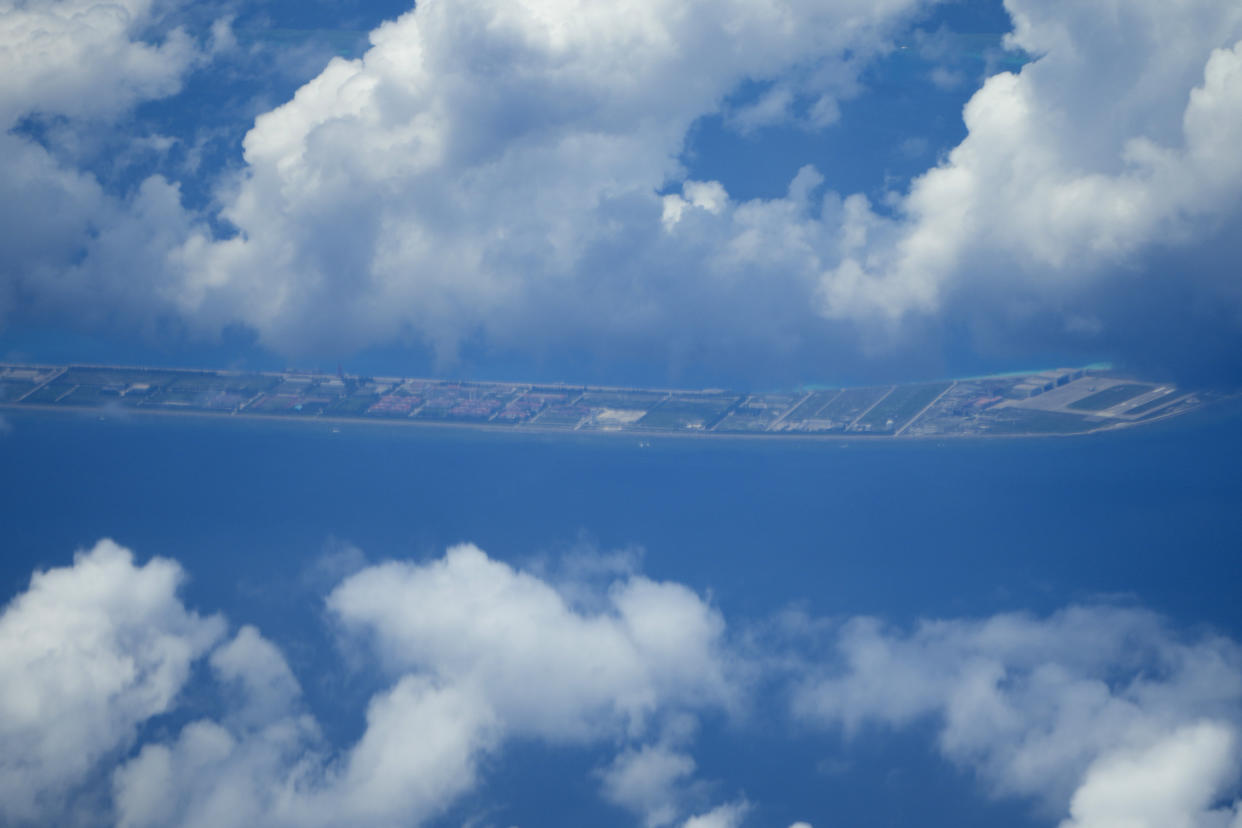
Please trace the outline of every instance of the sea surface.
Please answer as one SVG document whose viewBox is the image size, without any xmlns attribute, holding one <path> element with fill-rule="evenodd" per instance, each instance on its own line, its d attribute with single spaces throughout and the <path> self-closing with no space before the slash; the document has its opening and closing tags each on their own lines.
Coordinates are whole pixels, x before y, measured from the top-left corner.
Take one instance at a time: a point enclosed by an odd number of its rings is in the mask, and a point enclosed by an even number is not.
<svg viewBox="0 0 1242 828">
<path fill-rule="evenodd" d="M 448 545 L 466 540 L 515 565 L 539 568 L 585 550 L 637 554 L 648 577 L 680 581 L 711 598 L 734 630 L 761 623 L 790 606 L 823 618 L 873 614 L 901 626 L 928 617 L 984 616 L 1017 609 L 1042 615 L 1073 603 L 1106 601 L 1148 607 L 1191 629 L 1212 629 L 1242 641 L 1242 405 L 1227 403 L 1166 423 L 1081 437 L 942 441 L 654 438 L 614 435 L 534 435 L 474 430 L 158 416 L 100 419 L 97 414 L 2 412 L 10 427 L 0 435 L 0 590 L 5 601 L 25 588 L 33 569 L 69 564 L 75 551 L 109 536 L 144 558 L 158 554 L 178 559 L 189 575 L 182 598 L 200 612 L 222 612 L 234 626 L 252 622 L 284 649 L 330 739 L 343 745 L 358 734 L 372 681 L 343 667 L 321 599 L 341 575 L 363 560 L 437 557 Z M 987 799 L 971 776 L 935 757 L 928 728 L 849 746 L 828 733 L 801 734 L 777 713 L 783 700 L 772 699 L 758 726 L 706 722 L 695 753 L 702 777 L 720 780 L 722 801 L 740 790 L 755 804 L 757 824 L 944 825 L 1048 825 L 1020 801 Z M 570 812 L 599 825 L 628 823 L 619 811 L 599 815 L 598 779 L 569 769 L 599 761 L 588 749 L 517 745 L 531 759 L 496 771 L 486 784 L 514 824 L 539 824 L 541 785 L 553 779 Z"/>
</svg>

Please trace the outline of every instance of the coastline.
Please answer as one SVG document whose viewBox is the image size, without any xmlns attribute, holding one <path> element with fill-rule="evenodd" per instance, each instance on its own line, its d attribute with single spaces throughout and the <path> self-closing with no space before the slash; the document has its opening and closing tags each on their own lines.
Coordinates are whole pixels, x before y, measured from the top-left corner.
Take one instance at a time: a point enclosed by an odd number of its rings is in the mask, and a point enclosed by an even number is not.
<svg viewBox="0 0 1242 828">
<path fill-rule="evenodd" d="M 216 422 L 240 421 L 333 426 L 352 425 L 424 429 L 442 429 L 451 431 L 538 437 L 569 436 L 611 439 L 633 439 L 642 442 L 650 439 L 756 441 L 827 443 L 933 443 L 946 440 L 956 442 L 975 440 L 1022 440 L 1060 438 L 1079 438 L 1149 425 L 1183 416 L 1186 412 L 1169 412 L 1146 420 L 1106 422 L 1093 429 L 1077 432 L 951 433 L 936 434 L 836 433 L 789 431 L 753 432 L 675 430 L 574 429 L 522 424 L 506 425 L 484 422 L 443 421 L 406 418 L 351 417 L 254 413 L 243 411 L 216 411 L 195 408 L 185 410 L 106 406 L 77 406 L 29 403 L 0 403 L 0 411 L 74 415 L 121 421 L 142 417 L 200 419 Z"/>
<path fill-rule="evenodd" d="M 0 363 L 0 411 L 69 412 L 108 419 L 149 415 L 317 424 L 337 429 L 354 425 L 437 428 L 482 433 L 542 436 L 590 435 L 636 440 L 643 446 L 653 439 L 779 440 L 812 443 L 909 442 L 1014 439 L 1083 436 L 1155 423 L 1184 415 L 1228 395 L 1195 393 L 1172 384 L 1103 374 L 1104 365 L 897 385 L 755 393 L 712 388 L 688 389 L 359 376 L 296 371 L 272 372 L 81 364 L 56 365 Z"/>
</svg>

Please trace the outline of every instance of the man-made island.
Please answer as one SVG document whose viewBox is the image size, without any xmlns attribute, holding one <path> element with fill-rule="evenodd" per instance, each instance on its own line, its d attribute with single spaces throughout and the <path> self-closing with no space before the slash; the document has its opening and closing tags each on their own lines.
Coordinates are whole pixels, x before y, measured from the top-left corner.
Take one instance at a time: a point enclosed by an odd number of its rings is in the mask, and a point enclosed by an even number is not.
<svg viewBox="0 0 1242 828">
<path fill-rule="evenodd" d="M 737 435 L 872 436 L 919 438 L 952 436 L 1076 434 L 1148 422 L 1185 412 L 1202 404 L 1201 396 L 1169 384 L 1126 378 L 1094 367 L 924 383 L 745 394 L 721 390 L 679 390 L 572 385 L 458 381 L 287 371 L 282 373 L 79 365 L 57 366 L 0 363 L 0 406 L 18 408 L 89 409 L 200 413 L 264 417 L 468 425 L 520 430 Z"/>
</svg>

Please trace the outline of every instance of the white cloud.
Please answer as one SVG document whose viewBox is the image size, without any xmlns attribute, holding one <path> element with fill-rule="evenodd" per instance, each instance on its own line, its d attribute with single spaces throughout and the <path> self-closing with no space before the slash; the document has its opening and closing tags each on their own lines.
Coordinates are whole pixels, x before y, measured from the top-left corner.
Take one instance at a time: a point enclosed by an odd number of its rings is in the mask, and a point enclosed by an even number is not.
<svg viewBox="0 0 1242 828">
<path fill-rule="evenodd" d="M 1145 749 L 1117 751 L 1098 760 L 1089 768 L 1081 788 L 1075 792 L 1070 808 L 1072 818 L 1061 823 L 1062 828 L 1199 828 L 1237 826 L 1241 817 L 1237 807 L 1212 809 L 1213 804 L 1236 772 L 1236 731 L 1219 723 L 1203 722 L 1183 727 Z"/>
<path fill-rule="evenodd" d="M 116 824 L 125 828 L 145 826 L 228 826 L 293 824 L 305 809 L 305 791 L 320 784 L 326 757 L 316 723 L 301 710 L 300 688 L 280 651 L 252 627 L 243 627 L 232 639 L 212 652 L 209 662 L 218 685 L 224 692 L 226 713 L 220 721 L 204 719 L 188 722 L 170 742 L 148 742 L 135 757 L 117 767 L 111 775 Z M 301 824 L 316 824 L 309 818 Z"/>
<path fill-rule="evenodd" d="M 982 285 L 1010 300 L 1032 293 L 1035 307 L 1055 307 L 1109 268 L 1134 265 L 1134 257 L 1161 243 L 1185 243 L 1203 238 L 1236 210 L 1242 187 L 1242 163 L 1230 149 L 1242 141 L 1242 16 L 1236 4 L 1202 0 L 1177 6 L 1152 1 L 1113 6 L 1012 0 L 1006 4 L 1016 24 L 1008 43 L 1038 57 L 1019 71 L 991 76 L 964 109 L 968 135 L 943 163 L 915 180 L 896 220 L 863 210 L 846 221 L 845 232 L 855 234 L 841 262 L 825 271 L 820 292 L 824 312 L 831 317 L 898 318 L 909 313 L 934 313 L 956 298 L 951 293 Z"/>
<path fill-rule="evenodd" d="M 329 596 L 328 608 L 352 635 L 369 642 L 391 676 L 368 702 L 362 734 L 353 745 L 329 745 L 302 701 L 299 683 L 278 648 L 249 625 L 221 644 L 224 623 L 188 612 L 175 595 L 183 574 L 176 564 L 158 557 L 138 567 L 128 551 L 105 540 L 66 567 L 36 574 L 0 617 L 0 814 L 7 821 L 57 822 L 76 800 L 96 802 L 95 780 L 111 780 L 111 806 L 92 810 L 96 821 L 128 826 L 417 825 L 435 819 L 480 785 L 514 739 L 616 748 L 613 760 L 595 771 L 605 800 L 634 812 L 645 826 L 739 828 L 752 809 L 744 797 L 703 811 L 710 786 L 695 780 L 694 735 L 704 712 L 741 710 L 745 695 L 720 612 L 682 585 L 654 582 L 613 561 L 592 570 L 611 584 L 573 583 L 571 600 L 551 583 L 463 545 L 430 562 L 371 565 L 346 578 Z M 948 759 L 974 770 L 992 794 L 1041 798 L 1067 828 L 1238 828 L 1242 820 L 1234 794 L 1242 745 L 1242 649 L 1224 638 L 1180 635 L 1157 615 L 1134 609 L 1077 606 L 1043 619 L 1024 615 L 922 623 L 910 632 L 893 631 L 874 619 L 856 618 L 835 626 L 790 616 L 780 643 L 804 654 L 808 636 L 830 635 L 840 659 L 803 668 L 794 694 L 799 717 L 861 737 L 874 722 L 899 727 L 929 716 L 939 723 L 937 746 Z M 209 667 L 212 684 L 194 687 L 197 699 L 217 689 L 222 712 L 134 744 L 143 723 L 175 706 L 196 662 Z M 769 679 L 787 675 L 790 659 L 768 660 Z"/>
<path fill-rule="evenodd" d="M 737 109 L 730 114 L 729 124 L 743 134 L 748 134 L 765 127 L 779 124 L 791 118 L 791 109 L 794 104 L 794 91 L 787 85 L 776 85 L 765 92 L 753 103 Z"/>
<path fill-rule="evenodd" d="M 686 207 L 693 207 L 705 210 L 712 214 L 719 214 L 728 203 L 729 197 L 722 184 L 716 181 L 705 182 L 693 181 L 685 181 L 682 188 L 682 195 L 671 194 L 663 197 L 662 219 L 666 230 L 671 230 L 681 219 Z"/>
<path fill-rule="evenodd" d="M 1234 643 L 1213 637 L 1189 642 L 1174 634 L 1160 618 L 1140 610 L 1072 607 L 1045 620 L 1008 614 L 981 621 L 927 621 L 908 634 L 888 631 L 872 619 L 856 619 L 843 626 L 836 641 L 842 660 L 841 671 L 812 678 L 797 695 L 797 711 L 809 720 L 836 724 L 854 734 L 873 721 L 899 727 L 926 716 L 940 721 L 939 749 L 947 758 L 974 769 L 995 794 L 1041 797 L 1052 810 L 1068 810 L 1076 821 L 1066 826 L 1208 825 L 1221 814 L 1209 810 L 1233 781 L 1242 686 L 1242 652 Z M 1131 811 L 1117 808 L 1118 791 L 1144 787 L 1142 805 L 1152 822 L 1124 822 Z M 1169 775 L 1162 786 L 1142 783 L 1193 749 L 1199 757 L 1182 775 Z"/>
<path fill-rule="evenodd" d="M 22 821 L 57 815 L 71 793 L 101 759 L 129 747 L 143 721 L 171 709 L 192 665 L 222 633 L 222 621 L 188 612 L 175 595 L 183 573 L 175 562 L 157 558 L 137 567 L 128 551 L 107 540 L 90 550 L 77 554 L 73 565 L 34 574 L 28 590 L 9 603 L 0 619 L 0 739 L 6 747 L 0 756 L 0 813 L 6 821 Z"/>
<path fill-rule="evenodd" d="M 635 576 L 616 582 L 607 590 L 607 610 L 594 615 L 575 611 L 557 591 L 543 581 L 490 558 L 474 546 L 451 547 L 443 559 L 423 565 L 390 563 L 370 568 L 349 578 L 329 595 L 328 606 L 352 631 L 372 635 L 375 647 L 395 673 L 416 669 L 447 683 L 476 691 L 515 732 L 555 739 L 591 738 L 602 732 L 641 733 L 653 713 L 670 705 L 728 707 L 736 697 L 723 642 L 724 623 L 719 613 L 685 587 Z"/>
<path fill-rule="evenodd" d="M 113 797 L 117 825 L 132 828 L 143 826 L 226 826 L 294 824 L 302 802 L 298 789 L 301 774 L 317 769 L 316 741 L 299 723 L 291 718 L 251 733 L 239 733 L 211 720 L 194 721 L 182 728 L 173 742 L 145 744 L 140 753 L 113 773 Z"/>
<path fill-rule="evenodd" d="M 708 115 L 760 136 L 768 124 L 826 125 L 839 119 L 839 101 L 860 93 L 859 74 L 931 0 L 757 3 L 649 0 L 618 6 L 571 0 L 471 1 L 420 5 L 371 33 L 371 48 L 359 60 L 334 59 L 289 101 L 259 117 L 246 137 L 242 170 L 217 185 L 220 223 L 239 232 L 226 238 L 180 207 L 177 185 L 156 178 L 121 198 L 36 144 L 10 133 L 0 138 L 0 187 L 8 196 L 0 225 L 0 309 L 131 328 L 176 314 L 187 329 L 209 336 L 238 321 L 257 331 L 263 344 L 288 352 L 342 352 L 376 343 L 425 342 L 450 362 L 463 342 L 508 349 L 534 359 L 572 347 L 612 359 L 673 366 L 754 361 L 770 372 L 794 354 L 823 366 L 825 355 L 845 353 L 857 326 L 870 346 L 892 329 L 918 338 L 932 328 L 1049 312 L 1063 320 L 1057 335 L 1084 342 L 1114 335 L 1108 305 L 1126 303 L 1147 280 L 1180 278 L 1143 271 L 1142 256 L 1156 245 L 1193 245 L 1239 215 L 1242 165 L 1233 149 L 1242 139 L 1242 14 L 1229 2 L 1090 4 L 1010 0 L 1011 45 L 1038 58 L 1019 71 L 991 76 L 966 107 L 967 138 L 904 194 L 881 194 L 889 214 L 858 194 L 823 193 L 795 179 L 786 197 L 738 202 L 720 182 L 688 180 L 680 160 L 696 122 Z M 189 69 L 233 48 L 227 24 L 218 21 L 203 49 L 177 29 L 144 40 L 161 7 L 145 0 L 0 4 L 0 114 L 6 126 L 35 111 L 81 119 L 114 116 L 141 100 L 171 94 Z M 1186 291 L 1240 301 L 1235 278 L 1188 276 Z M 1131 269 L 1133 280 L 1118 287 L 1106 279 Z M 751 100 L 731 100 L 742 87 L 761 90 Z"/>
<path fill-rule="evenodd" d="M 664 745 L 652 745 L 622 752 L 602 773 L 603 793 L 606 799 L 642 816 L 644 825 L 650 828 L 672 824 L 681 809 L 681 787 L 694 773 L 696 764 L 691 756 Z"/>
<path fill-rule="evenodd" d="M 446 355 L 479 330 L 502 346 L 593 334 L 636 343 L 686 322 L 669 290 L 713 301 L 737 322 L 753 314 L 752 304 L 719 301 L 710 268 L 703 268 L 694 237 L 687 247 L 658 233 L 666 205 L 656 192 L 683 176 L 678 159 L 693 121 L 720 109 L 723 98 L 745 78 L 775 78 L 815 65 L 796 87 L 815 98 L 810 119 L 832 120 L 836 90 L 847 89 L 866 59 L 888 48 L 890 35 L 923 3 L 916 1 L 775 4 L 649 1 L 616 6 L 568 0 L 474 1 L 423 5 L 371 33 L 372 47 L 360 60 L 334 60 L 286 104 L 260 117 L 245 140 L 246 172 L 224 192 L 223 217 L 241 232 L 227 241 L 198 233 L 183 246 L 178 263 L 186 276 L 175 300 L 185 315 L 210 328 L 239 316 L 274 346 L 295 349 L 327 343 L 341 348 L 404 338 L 425 339 Z M 813 274 L 799 274 L 803 281 L 785 314 L 809 318 Z M 734 337 L 760 323 L 734 325 Z"/>
<path fill-rule="evenodd" d="M 77 795 L 88 794 L 103 769 L 112 778 L 113 812 L 96 809 L 87 822 L 127 826 L 380 825 L 420 823 L 474 784 L 475 761 L 495 742 L 494 715 L 466 690 L 408 675 L 370 700 L 365 735 L 335 762 L 313 719 L 302 708 L 300 687 L 279 650 L 252 627 L 243 627 L 232 639 L 212 650 L 224 630 L 222 620 L 189 613 L 175 596 L 183 575 L 176 563 L 158 558 L 137 567 L 131 553 L 108 540 L 77 556 L 73 566 L 36 573 L 29 586 L 0 615 L 0 737 L 6 748 L 0 759 L 0 817 L 7 823 L 62 821 Z M 133 758 L 122 762 L 145 720 L 173 709 L 195 663 L 209 654 L 208 662 L 225 704 L 222 719 L 190 721 L 169 742 L 148 741 Z"/>
<path fill-rule="evenodd" d="M 236 706 L 236 712 L 246 724 L 262 724 L 278 718 L 294 706 L 301 692 L 300 687 L 279 650 L 252 626 L 244 626 L 229 643 L 216 649 L 210 657 L 210 663 L 219 681 L 232 687 L 242 702 Z"/>
<path fill-rule="evenodd" d="M 739 828 L 750 809 L 749 803 L 742 801 L 733 803 L 722 805 L 708 812 L 690 818 L 683 824 L 683 828 Z"/>
<path fill-rule="evenodd" d="M 183 74 L 202 56 L 189 36 L 180 28 L 167 32 L 160 43 L 148 43 L 141 38 L 157 19 L 154 0 L 46 0 L 37 3 L 6 1 L 0 3 L 0 121 L 6 128 L 28 113 L 98 118 L 114 115 L 143 100 L 168 96 L 179 89 Z"/>
<path fill-rule="evenodd" d="M 915 2 L 866 6 L 715 4 L 710 12 L 655 0 L 607 12 L 551 0 L 514 4 L 475 2 L 421 7 L 372 33 L 373 48 L 359 61 L 336 60 L 285 105 L 259 118 L 246 140 L 246 171 L 226 194 L 223 214 L 242 234 L 224 241 L 196 231 L 173 261 L 186 277 L 170 295 L 184 314 L 211 328 L 240 316 L 276 348 L 353 347 L 378 341 L 423 340 L 450 361 L 463 339 L 534 351 L 572 342 L 609 350 L 718 352 L 740 347 L 767 360 L 860 327 L 869 346 L 876 331 L 925 332 L 932 319 L 1051 312 L 1084 319 L 1082 292 L 1159 244 L 1193 244 L 1236 213 L 1242 166 L 1231 149 L 1242 139 L 1242 17 L 1234 4 L 1203 0 L 1179 6 L 1148 0 L 1124 8 L 1011 0 L 1012 46 L 1038 57 L 1019 71 L 991 76 L 964 109 L 968 136 L 945 160 L 915 181 L 892 215 L 877 210 L 862 196 L 734 201 L 719 182 L 686 181 L 677 161 L 694 120 L 718 112 L 742 131 L 791 120 L 796 108 L 821 125 L 838 117 L 836 102 L 857 92 L 858 72 L 911 16 Z M 744 78 L 763 80 L 755 101 L 722 103 Z M 1077 342 L 1112 334 L 1067 324 Z M 681 194 L 655 195 L 680 182 Z"/>
<path fill-rule="evenodd" d="M 130 828 L 145 826 L 301 826 L 422 824 L 476 784 L 477 762 L 498 745 L 499 729 L 492 711 L 466 689 L 445 685 L 418 675 L 406 675 L 372 697 L 366 710 L 366 727 L 360 739 L 334 759 L 313 718 L 303 710 L 300 688 L 279 650 L 253 628 L 244 626 L 234 638 L 211 655 L 210 662 L 215 678 L 225 692 L 226 713 L 223 719 L 191 721 L 170 743 L 147 743 L 137 756 L 114 771 L 113 785 L 118 824 Z"/>
<path fill-rule="evenodd" d="M 406 676 L 390 691 L 375 698 L 369 707 L 366 733 L 351 752 L 344 770 L 322 796 L 314 798 L 304 818 L 330 825 L 345 822 L 384 825 L 397 821 L 418 825 L 475 785 L 477 763 L 484 751 L 495 748 L 500 726 L 489 707 L 467 689 L 451 685 L 442 686 L 419 676 Z M 335 815 L 316 819 L 314 814 Z"/>
<path fill-rule="evenodd" d="M 161 298 L 177 275 L 170 271 L 165 257 L 190 234 L 191 217 L 182 209 L 178 187 L 155 175 L 124 196 L 106 192 L 92 173 L 77 169 L 72 135 L 108 133 L 137 103 L 178 93 L 186 73 L 205 64 L 209 56 L 182 28 L 169 28 L 166 16 L 176 5 L 145 0 L 50 0 L 36 3 L 0 1 L 0 191 L 5 195 L 0 212 L 0 322 L 17 307 L 35 317 L 65 313 L 86 326 L 122 321 L 152 326 L 156 315 L 170 306 Z M 14 129 L 27 117 L 56 126 L 40 142 Z M 132 145 L 159 144 L 162 137 L 136 135 Z M 212 44 L 227 34 L 226 24 L 213 26 Z"/>
<path fill-rule="evenodd" d="M 151 743 L 114 774 L 114 795 L 121 825 L 417 825 L 431 819 L 477 785 L 482 760 L 499 756 L 507 739 L 518 737 L 599 742 L 641 734 L 652 717 L 670 720 L 667 737 L 683 740 L 693 728 L 676 715 L 731 702 L 734 692 L 725 675 L 721 617 L 686 588 L 628 575 L 588 604 L 609 608 L 593 616 L 575 611 L 548 583 L 492 560 L 474 546 L 452 548 L 443 559 L 420 565 L 393 563 L 369 567 L 347 578 L 329 597 L 329 607 L 350 629 L 367 635 L 392 670 L 393 684 L 370 699 L 362 738 L 333 759 L 313 720 L 302 711 L 298 685 L 279 651 L 250 626 L 211 655 L 210 665 L 230 704 L 223 719 L 191 722 L 170 743 Z M 644 813 L 668 812 L 649 825 L 666 825 L 682 810 L 676 784 L 684 783 L 695 765 L 687 755 L 658 748 L 626 749 L 602 776 L 605 797 Z"/>
</svg>

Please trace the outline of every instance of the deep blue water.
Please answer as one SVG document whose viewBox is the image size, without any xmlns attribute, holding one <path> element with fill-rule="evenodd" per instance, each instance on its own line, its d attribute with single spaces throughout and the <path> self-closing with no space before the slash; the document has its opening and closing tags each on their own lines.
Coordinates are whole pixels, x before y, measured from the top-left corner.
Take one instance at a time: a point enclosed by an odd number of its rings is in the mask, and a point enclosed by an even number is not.
<svg viewBox="0 0 1242 828">
<path fill-rule="evenodd" d="M 652 439 L 646 449 L 631 437 L 518 435 L 463 430 L 320 424 L 173 417 L 102 421 L 92 415 L 5 413 L 12 430 L 0 439 L 0 511 L 4 554 L 0 585 L 6 599 L 23 589 L 33 568 L 67 564 L 75 550 L 108 535 L 144 557 L 157 554 L 177 558 L 190 574 L 184 600 L 201 611 L 223 611 L 233 624 L 254 623 L 284 648 L 329 736 L 342 743 L 357 733 L 371 683 L 343 673 L 322 615 L 322 596 L 332 581 L 313 572 L 314 561 L 345 542 L 360 547 L 369 559 L 436 556 L 451 542 L 472 541 L 494 556 L 521 564 L 586 544 L 607 550 L 639 545 L 648 576 L 681 581 L 710 596 L 735 629 L 794 603 L 816 616 L 875 614 L 903 624 L 919 617 L 977 615 L 1020 609 L 1041 613 L 1101 597 L 1144 605 L 1188 626 L 1209 626 L 1241 639 L 1242 417 L 1236 404 L 1151 427 L 1077 438 L 920 442 Z M 849 747 L 830 735 L 798 733 L 778 715 L 776 700 L 749 725 L 706 726 L 695 755 L 705 777 L 725 780 L 722 800 L 742 789 L 756 803 L 758 824 L 910 825 L 917 814 L 941 813 L 946 825 L 1028 825 L 1024 803 L 987 803 L 969 776 L 934 758 L 926 733 L 908 732 Z M 600 825 L 595 780 L 579 771 L 583 753 L 523 744 L 512 749 L 530 760 L 497 767 L 487 788 L 506 802 L 514 822 L 537 824 L 543 788 L 530 781 L 555 779 L 559 797 Z M 854 771 L 825 775 L 814 766 L 844 756 Z"/>
</svg>

